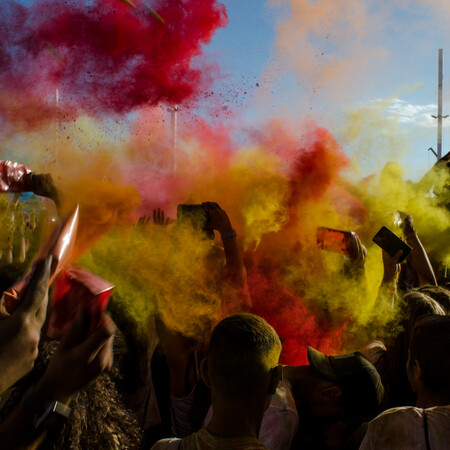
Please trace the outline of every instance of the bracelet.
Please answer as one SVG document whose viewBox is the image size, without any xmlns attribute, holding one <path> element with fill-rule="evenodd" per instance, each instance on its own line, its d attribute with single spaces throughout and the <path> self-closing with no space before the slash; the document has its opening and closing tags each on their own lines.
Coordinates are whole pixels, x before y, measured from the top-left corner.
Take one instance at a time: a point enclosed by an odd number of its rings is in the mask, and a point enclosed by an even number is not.
<svg viewBox="0 0 450 450">
<path fill-rule="evenodd" d="M 58 422 L 62 422 L 68 419 L 71 412 L 71 408 L 63 403 L 58 401 L 46 401 L 37 397 L 33 391 L 33 386 L 25 394 L 22 400 L 21 405 L 28 414 L 32 413 L 31 422 L 32 428 L 37 431 L 56 425 Z"/>
<path fill-rule="evenodd" d="M 235 230 L 231 229 L 223 233 L 221 233 L 221 239 L 223 240 L 236 237 L 237 236 Z"/>
</svg>

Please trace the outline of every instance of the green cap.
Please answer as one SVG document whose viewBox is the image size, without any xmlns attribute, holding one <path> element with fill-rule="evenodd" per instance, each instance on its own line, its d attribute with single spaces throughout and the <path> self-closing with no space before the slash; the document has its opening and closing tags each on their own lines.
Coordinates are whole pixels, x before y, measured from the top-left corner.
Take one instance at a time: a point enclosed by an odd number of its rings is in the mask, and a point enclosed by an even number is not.
<svg viewBox="0 0 450 450">
<path fill-rule="evenodd" d="M 309 363 L 315 372 L 339 386 L 342 390 L 344 403 L 357 415 L 370 414 L 377 410 L 383 398 L 384 390 L 379 374 L 373 364 L 359 352 L 338 356 L 328 356 L 308 346 L 307 352 Z"/>
</svg>

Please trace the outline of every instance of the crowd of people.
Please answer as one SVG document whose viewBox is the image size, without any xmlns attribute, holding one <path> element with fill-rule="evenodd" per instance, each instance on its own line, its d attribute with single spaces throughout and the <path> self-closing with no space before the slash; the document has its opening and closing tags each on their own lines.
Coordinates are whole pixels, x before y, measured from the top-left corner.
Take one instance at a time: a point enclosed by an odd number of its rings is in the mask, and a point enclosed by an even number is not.
<svg viewBox="0 0 450 450">
<path fill-rule="evenodd" d="M 46 332 L 52 308 L 50 280 L 54 261 L 51 254 L 35 263 L 33 271 L 20 295 L 20 305 L 12 312 L 7 312 L 3 295 L 0 307 L 0 448 L 9 449 L 271 449 L 449 449 L 450 442 L 450 293 L 447 275 L 437 277 L 410 215 L 402 213 L 402 230 L 404 239 L 413 251 L 401 265 L 402 250 L 393 256 L 382 250 L 384 273 L 372 313 L 377 335 L 367 332 L 371 339 L 363 344 L 347 344 L 344 354 L 327 355 L 303 342 L 309 365 L 285 365 L 280 363 L 283 343 L 275 329 L 252 309 L 252 299 L 247 287 L 246 268 L 237 237 L 227 213 L 217 203 L 206 202 L 189 210 L 201 221 L 189 220 L 196 233 L 220 236 L 222 247 L 214 247 L 206 262 L 212 271 L 218 271 L 215 282 L 226 287 L 223 292 L 238 292 L 239 301 L 228 305 L 224 297 L 219 317 L 195 339 L 173 328 L 157 310 L 145 318 L 146 328 L 143 338 L 114 306 L 114 296 L 107 311 L 102 311 L 94 324 L 92 315 L 82 308 L 68 332 L 59 340 L 49 338 Z M 355 233 L 348 233 L 346 245 L 350 269 L 347 275 L 363 286 L 362 272 L 367 251 Z M 154 211 L 153 218 L 144 217 L 135 225 L 144 231 L 150 227 L 175 227 L 160 209 Z M 57 200 L 57 194 L 49 177 L 35 176 L 37 193 Z M 18 280 L 5 279 L 1 283 L 4 290 Z M 14 264 L 14 258 L 10 258 L 0 271 Z"/>
</svg>

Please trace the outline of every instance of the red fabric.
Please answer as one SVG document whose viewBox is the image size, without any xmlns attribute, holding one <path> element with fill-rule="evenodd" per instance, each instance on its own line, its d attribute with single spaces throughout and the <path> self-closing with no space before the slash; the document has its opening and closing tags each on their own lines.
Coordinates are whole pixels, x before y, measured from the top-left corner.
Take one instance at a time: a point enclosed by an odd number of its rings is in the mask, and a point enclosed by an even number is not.
<svg viewBox="0 0 450 450">
<path fill-rule="evenodd" d="M 29 176 L 32 172 L 29 168 L 22 164 L 15 162 L 2 160 L 4 161 L 0 161 L 0 192 L 10 192 L 15 193 L 32 191 L 31 184 L 31 177 Z"/>
<path fill-rule="evenodd" d="M 84 269 L 76 267 L 70 267 L 55 280 L 52 303 L 52 309 L 47 332 L 48 337 L 59 339 L 69 330 L 78 315 L 83 311 L 87 313 L 90 319 L 90 323 L 89 334 L 99 325 L 101 317 L 107 306 L 112 290 L 114 286 L 105 280 Z"/>
</svg>

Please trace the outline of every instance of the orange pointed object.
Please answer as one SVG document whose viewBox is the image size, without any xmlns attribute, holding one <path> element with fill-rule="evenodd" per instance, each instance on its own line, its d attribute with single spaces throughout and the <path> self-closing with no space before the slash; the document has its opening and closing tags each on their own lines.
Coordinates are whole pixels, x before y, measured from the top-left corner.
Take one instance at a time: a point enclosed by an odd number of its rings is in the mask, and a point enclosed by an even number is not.
<svg viewBox="0 0 450 450">
<path fill-rule="evenodd" d="M 0 303 L 9 314 L 15 311 L 19 305 L 26 287 L 28 284 L 36 267 L 36 262 L 40 260 L 45 259 L 48 255 L 52 254 L 52 263 L 51 272 L 49 280 L 49 286 L 62 269 L 68 265 L 74 245 L 76 237 L 79 218 L 79 206 L 77 206 L 59 225 L 52 233 L 47 241 L 41 248 L 36 259 L 27 275 L 5 292 L 2 297 Z"/>
<path fill-rule="evenodd" d="M 43 259 L 51 254 L 53 258 L 51 274 L 49 281 L 49 285 L 52 283 L 55 277 L 63 267 L 68 264 L 73 250 L 76 237 L 79 219 L 79 204 L 66 218 L 65 218 L 51 235 L 44 246 L 40 250 L 37 260 Z"/>
</svg>

